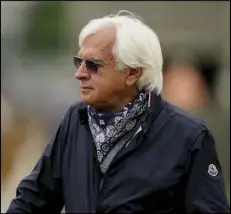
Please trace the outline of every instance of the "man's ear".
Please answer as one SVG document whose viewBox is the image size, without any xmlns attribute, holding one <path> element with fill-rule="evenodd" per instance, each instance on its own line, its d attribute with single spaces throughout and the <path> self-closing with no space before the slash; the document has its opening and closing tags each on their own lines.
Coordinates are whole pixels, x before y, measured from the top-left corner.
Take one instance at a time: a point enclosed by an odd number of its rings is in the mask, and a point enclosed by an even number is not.
<svg viewBox="0 0 231 214">
<path fill-rule="evenodd" d="M 126 80 L 126 84 L 127 86 L 131 86 L 135 84 L 137 81 L 142 75 L 142 73 L 143 73 L 141 68 L 129 68 L 128 75 Z"/>
</svg>

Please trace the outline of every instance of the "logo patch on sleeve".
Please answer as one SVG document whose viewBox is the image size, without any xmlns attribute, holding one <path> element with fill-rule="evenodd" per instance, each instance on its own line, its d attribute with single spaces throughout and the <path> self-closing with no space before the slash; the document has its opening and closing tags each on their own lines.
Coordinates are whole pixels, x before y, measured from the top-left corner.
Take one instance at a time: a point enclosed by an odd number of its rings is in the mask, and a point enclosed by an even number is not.
<svg viewBox="0 0 231 214">
<path fill-rule="evenodd" d="M 214 164 L 210 164 L 208 168 L 208 173 L 212 176 L 216 176 L 218 173 L 218 171 L 215 165 Z"/>
</svg>

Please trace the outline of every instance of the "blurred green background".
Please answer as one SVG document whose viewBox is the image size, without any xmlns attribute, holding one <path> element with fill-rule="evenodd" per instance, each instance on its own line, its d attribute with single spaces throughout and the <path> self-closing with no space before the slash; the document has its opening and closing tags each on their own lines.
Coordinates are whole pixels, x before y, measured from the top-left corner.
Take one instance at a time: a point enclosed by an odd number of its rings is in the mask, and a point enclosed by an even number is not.
<svg viewBox="0 0 231 214">
<path fill-rule="evenodd" d="M 228 198 L 230 198 L 230 130 L 230 6 L 230 2 L 215 1 L 211 2 L 116 2 L 36 2 L 22 1 L 24 2 L 2 1 L 1 6 L 1 95 L 1 179 L 2 189 L 1 212 L 5 212 L 11 199 L 15 196 L 15 189 L 21 179 L 30 172 L 70 104 L 80 99 L 79 94 L 78 83 L 74 78 L 75 69 L 71 58 L 78 52 L 78 35 L 82 27 L 92 19 L 122 10 L 128 10 L 140 15 L 157 34 L 161 43 L 165 62 L 163 71 L 164 75 L 164 86 L 163 95 L 167 100 L 204 119 L 214 135 L 218 153 L 223 170 Z"/>
</svg>

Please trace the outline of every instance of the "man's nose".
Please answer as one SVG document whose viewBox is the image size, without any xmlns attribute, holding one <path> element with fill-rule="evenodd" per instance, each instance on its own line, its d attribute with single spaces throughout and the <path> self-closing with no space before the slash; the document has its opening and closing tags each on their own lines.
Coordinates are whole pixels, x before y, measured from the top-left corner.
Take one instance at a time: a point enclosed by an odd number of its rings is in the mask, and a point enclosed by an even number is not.
<svg viewBox="0 0 231 214">
<path fill-rule="evenodd" d="M 84 62 L 76 72 L 75 74 L 75 78 L 79 80 L 86 79 L 90 78 L 89 77 L 89 72 L 87 70 L 85 64 L 84 66 Z"/>
</svg>

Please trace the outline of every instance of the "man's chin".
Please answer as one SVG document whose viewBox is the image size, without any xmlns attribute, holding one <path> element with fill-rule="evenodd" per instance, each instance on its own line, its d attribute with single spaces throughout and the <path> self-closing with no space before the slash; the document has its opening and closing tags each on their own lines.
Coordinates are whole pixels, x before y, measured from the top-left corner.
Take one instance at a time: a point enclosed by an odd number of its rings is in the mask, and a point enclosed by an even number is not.
<svg viewBox="0 0 231 214">
<path fill-rule="evenodd" d="M 90 105 L 92 108 L 100 110 L 101 109 L 101 105 L 99 105 L 99 102 L 95 102 L 97 101 L 91 98 L 90 100 L 90 97 L 88 98 L 84 96 L 82 98 L 82 102 L 86 104 L 86 105 Z"/>
<path fill-rule="evenodd" d="M 82 93 L 81 98 L 82 102 L 83 102 L 88 105 L 92 105 L 94 103 L 92 97 L 89 95 L 83 95 Z"/>
</svg>

